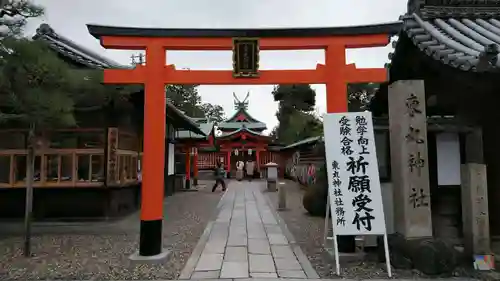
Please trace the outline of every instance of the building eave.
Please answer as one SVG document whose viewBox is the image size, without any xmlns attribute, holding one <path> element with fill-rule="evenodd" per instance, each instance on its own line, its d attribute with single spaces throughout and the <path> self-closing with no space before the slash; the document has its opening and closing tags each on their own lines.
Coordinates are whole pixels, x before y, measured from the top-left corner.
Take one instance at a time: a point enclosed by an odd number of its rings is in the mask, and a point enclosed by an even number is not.
<svg viewBox="0 0 500 281">
<path fill-rule="evenodd" d="M 414 13 L 402 17 L 403 23 L 403 36 L 407 36 L 418 49 L 430 57 L 442 63 L 464 71 L 483 72 L 496 72 L 500 70 L 500 59 L 499 55 L 500 43 L 500 13 L 496 14 L 496 18 L 475 17 L 453 18 L 431 18 L 425 19 Z M 391 59 L 398 55 L 397 52 L 389 55 Z M 397 47 L 397 41 L 393 47 Z"/>
<path fill-rule="evenodd" d="M 258 132 L 257 132 L 245 127 L 242 127 L 232 132 L 219 136 L 216 137 L 217 140 L 222 140 L 229 139 L 240 134 L 244 134 L 246 133 L 255 137 L 262 138 L 269 138 L 269 136 L 263 135 Z"/>
<path fill-rule="evenodd" d="M 98 69 L 115 68 L 131 68 L 130 66 L 126 66 L 113 61 L 113 60 L 106 58 L 85 47 L 54 31 L 54 29 L 47 24 L 41 24 L 33 37 L 34 40 L 40 40 L 48 44 L 51 49 L 61 55 L 75 62 L 90 68 Z"/>
</svg>

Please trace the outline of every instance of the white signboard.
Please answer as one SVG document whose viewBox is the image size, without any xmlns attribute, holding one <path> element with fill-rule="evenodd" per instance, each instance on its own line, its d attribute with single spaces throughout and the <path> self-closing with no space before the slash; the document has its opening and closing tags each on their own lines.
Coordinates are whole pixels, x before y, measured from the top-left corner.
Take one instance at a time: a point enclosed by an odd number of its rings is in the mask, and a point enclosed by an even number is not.
<svg viewBox="0 0 500 281">
<path fill-rule="evenodd" d="M 173 175 L 175 172 L 175 145 L 171 143 L 168 143 L 168 165 L 167 169 L 168 175 Z"/>
<path fill-rule="evenodd" d="M 324 127 L 325 147 L 329 187 L 329 194 L 333 228 L 335 235 L 382 235 L 386 234 L 385 222 L 381 192 L 371 112 L 356 112 L 354 113 L 333 113 L 324 115 Z"/>
<path fill-rule="evenodd" d="M 438 175 L 438 186 L 456 185 L 457 186 L 461 184 L 461 172 L 460 168 L 461 164 L 460 153 L 460 146 L 459 137 L 458 133 L 440 133 L 436 135 L 436 140 Z"/>
</svg>

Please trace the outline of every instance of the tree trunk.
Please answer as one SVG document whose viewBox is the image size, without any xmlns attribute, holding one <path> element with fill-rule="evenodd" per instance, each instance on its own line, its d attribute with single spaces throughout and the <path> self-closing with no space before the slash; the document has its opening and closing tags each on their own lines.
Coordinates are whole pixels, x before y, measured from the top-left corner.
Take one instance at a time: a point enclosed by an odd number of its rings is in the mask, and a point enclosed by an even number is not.
<svg viewBox="0 0 500 281">
<path fill-rule="evenodd" d="M 32 217 L 33 195 L 33 190 L 35 158 L 35 147 L 36 143 L 35 134 L 35 128 L 34 124 L 31 124 L 28 136 L 27 164 L 26 181 L 26 193 L 25 212 L 24 229 L 25 227 L 24 252 L 24 257 L 31 257 L 31 229 Z"/>
</svg>

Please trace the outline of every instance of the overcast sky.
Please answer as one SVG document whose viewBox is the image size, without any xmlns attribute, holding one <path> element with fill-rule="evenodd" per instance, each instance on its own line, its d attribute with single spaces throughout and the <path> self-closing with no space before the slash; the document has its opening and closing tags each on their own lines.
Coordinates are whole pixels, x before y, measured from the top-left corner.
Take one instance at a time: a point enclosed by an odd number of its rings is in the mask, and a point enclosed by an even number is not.
<svg viewBox="0 0 500 281">
<path fill-rule="evenodd" d="M 406 12 L 406 0 L 351 0 L 347 1 L 333 0 L 148 0 L 139 1 L 131 0 L 34 0 L 46 8 L 46 14 L 43 18 L 31 21 L 26 31 L 29 35 L 33 34 L 41 22 L 47 23 L 57 32 L 120 63 L 129 64 L 132 51 L 105 50 L 100 46 L 98 41 L 89 35 L 86 27 L 86 23 L 126 26 L 178 28 L 243 28 L 274 27 L 307 27 L 314 26 L 327 27 L 372 24 L 397 21 L 400 15 Z M 235 92 L 241 99 L 250 91 L 249 113 L 266 124 L 270 131 L 277 123 L 275 115 L 277 105 L 271 96 L 272 86 L 229 86 L 200 86 L 199 90 L 203 101 L 222 105 L 228 118 L 234 112 L 232 92 Z M 260 69 L 312 69 L 319 63 L 324 63 L 324 56 L 322 51 L 289 51 L 283 52 L 265 51 L 261 53 Z M 183 52 L 177 51 L 167 53 L 168 64 L 174 63 L 177 68 L 206 69 L 232 69 L 231 52 Z M 357 67 L 382 67 L 388 60 L 387 55 L 392 50 L 390 46 L 383 48 L 348 50 L 346 54 L 348 63 L 356 63 Z M 317 93 L 317 106 L 320 115 L 325 112 L 325 87 L 321 85 L 313 85 Z"/>
</svg>

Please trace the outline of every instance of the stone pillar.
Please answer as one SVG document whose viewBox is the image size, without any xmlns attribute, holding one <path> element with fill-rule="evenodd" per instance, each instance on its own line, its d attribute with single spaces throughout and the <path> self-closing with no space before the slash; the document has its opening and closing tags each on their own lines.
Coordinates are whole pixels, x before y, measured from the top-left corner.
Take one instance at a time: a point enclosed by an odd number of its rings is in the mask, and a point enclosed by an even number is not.
<svg viewBox="0 0 500 281">
<path fill-rule="evenodd" d="M 391 165 L 394 199 L 395 231 L 403 235 L 408 239 L 414 239 L 432 237 L 432 227 L 427 146 L 427 128 L 424 81 L 420 80 L 404 80 L 395 82 L 389 86 L 388 91 L 390 138 Z"/>
<path fill-rule="evenodd" d="M 490 244 L 490 233 L 489 226 L 488 203 L 487 181 L 486 172 L 486 165 L 473 163 L 469 163 L 461 166 L 462 198 L 462 213 L 465 251 L 470 256 L 475 254 L 482 255 L 491 253 Z"/>
</svg>

